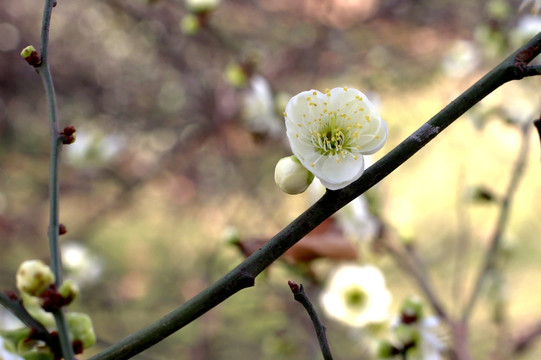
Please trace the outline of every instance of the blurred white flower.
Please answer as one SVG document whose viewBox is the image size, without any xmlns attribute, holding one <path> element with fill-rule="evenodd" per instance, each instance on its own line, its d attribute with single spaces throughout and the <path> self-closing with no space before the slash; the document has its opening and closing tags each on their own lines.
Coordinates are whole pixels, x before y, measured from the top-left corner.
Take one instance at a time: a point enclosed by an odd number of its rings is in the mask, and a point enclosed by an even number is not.
<svg viewBox="0 0 541 360">
<path fill-rule="evenodd" d="M 386 321 L 389 316 L 389 307 L 391 303 L 391 294 L 387 289 L 383 275 L 379 269 L 370 265 L 361 266 L 357 265 L 340 265 L 331 276 L 326 287 L 321 296 L 321 302 L 324 310 L 327 315 L 348 325 L 354 327 L 362 327 L 374 323 L 378 323 Z"/>
<path fill-rule="evenodd" d="M 0 336 L 0 360 L 24 360 L 24 358 L 13 353 L 7 350 L 6 348 L 4 339 Z"/>
<path fill-rule="evenodd" d="M 68 277 L 73 279 L 81 286 L 93 284 L 98 281 L 103 271 L 103 267 L 101 259 L 96 255 L 92 253 L 82 244 L 75 242 L 62 243 L 61 252 L 64 267 Z"/>
<path fill-rule="evenodd" d="M 20 328 L 24 326 L 24 324 L 14 315 L 9 311 L 6 309 L 2 307 L 0 307 L 0 329 L 3 330 L 12 330 Z"/>
<path fill-rule="evenodd" d="M 531 38 L 541 31 L 541 16 L 527 15 L 522 17 L 521 17 L 516 26 L 510 32 L 511 46 L 517 47 L 522 45 Z"/>
<path fill-rule="evenodd" d="M 120 151 L 124 145 L 124 140 L 119 136 L 111 134 L 105 135 L 97 130 L 92 130 L 88 131 L 78 131 L 75 142 L 64 148 L 68 162 L 76 166 L 82 167 L 93 168 L 102 166 L 113 159 Z"/>
<path fill-rule="evenodd" d="M 312 182 L 315 176 L 310 172 L 299 162 L 297 158 L 294 156 L 285 157 L 279 160 L 275 168 L 275 183 L 281 190 L 289 194 L 299 194 L 305 191 Z"/>
<path fill-rule="evenodd" d="M 532 7 L 531 10 L 533 14 L 537 14 L 541 9 L 541 0 L 523 0 L 519 8 L 519 11 L 521 11 L 527 6 L 531 4 Z"/>
<path fill-rule="evenodd" d="M 284 112 L 287 134 L 293 152 L 302 164 L 318 178 L 324 186 L 331 190 L 335 190 L 345 187 L 360 177 L 364 170 L 364 164 L 363 155 L 373 154 L 383 146 L 387 138 L 388 132 L 387 124 L 381 119 L 374 106 L 363 93 L 356 89 L 340 88 L 335 88 L 322 93 L 316 90 L 304 91 L 293 97 L 288 103 Z"/>
<path fill-rule="evenodd" d="M 333 215 L 336 220 L 338 225 L 348 239 L 354 241 L 371 240 L 378 230 L 378 223 L 377 218 L 372 215 L 369 210 L 367 201 L 365 196 L 361 195 L 349 203 Z M 317 201 L 325 192 L 325 188 L 316 177 L 308 189 L 310 197 L 309 205 L 311 205 Z"/>
<path fill-rule="evenodd" d="M 456 78 L 464 77 L 474 71 L 481 63 L 481 53 L 473 42 L 465 40 L 457 40 L 448 50 L 442 62 L 441 66 L 444 73 L 448 76 Z"/>
<path fill-rule="evenodd" d="M 354 240 L 367 240 L 372 238 L 377 231 L 378 225 L 377 219 L 369 212 L 367 199 L 362 195 L 352 201 L 339 211 L 335 215 L 337 221 L 347 238 Z"/>
<path fill-rule="evenodd" d="M 283 134 L 283 123 L 278 117 L 275 111 L 275 107 L 274 98 L 269 84 L 263 76 L 255 75 L 251 78 L 249 87 L 243 98 L 242 114 L 243 118 L 247 123 L 250 129 L 256 134 L 267 135 L 274 138 L 282 138 Z"/>
<path fill-rule="evenodd" d="M 185 3 L 187 8 L 192 12 L 205 12 L 215 10 L 219 5 L 221 1 L 222 0 L 186 0 Z"/>
</svg>

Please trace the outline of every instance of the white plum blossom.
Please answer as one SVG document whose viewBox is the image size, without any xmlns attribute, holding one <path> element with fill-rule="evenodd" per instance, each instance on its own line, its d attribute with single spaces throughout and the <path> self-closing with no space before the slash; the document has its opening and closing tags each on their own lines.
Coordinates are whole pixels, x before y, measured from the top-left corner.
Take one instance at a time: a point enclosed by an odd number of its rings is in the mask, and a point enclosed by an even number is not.
<svg viewBox="0 0 541 360">
<path fill-rule="evenodd" d="M 460 78 L 471 74 L 481 63 L 481 55 L 479 50 L 473 42 L 466 40 L 456 40 L 448 50 L 442 62 L 441 66 L 444 73 L 448 76 L 456 78 Z"/>
<path fill-rule="evenodd" d="M 348 325 L 354 327 L 362 327 L 370 324 L 381 323 L 388 320 L 389 316 L 389 307 L 391 303 L 391 295 L 386 286 L 384 277 L 379 269 L 371 265 L 359 266 L 361 265 L 346 264 L 338 267 L 331 276 L 328 283 L 321 296 L 321 302 L 324 310 L 327 315 Z"/>
<path fill-rule="evenodd" d="M 80 243 L 76 242 L 68 242 L 63 244 L 62 243 L 61 252 L 64 266 L 68 276 L 77 282 L 80 286 L 91 285 L 99 281 L 103 271 L 103 267 L 102 260 L 96 255 L 90 251 L 87 247 Z"/>
<path fill-rule="evenodd" d="M 372 154 L 383 147 L 388 135 L 388 128 L 386 122 L 381 119 L 374 106 L 360 90 L 344 88 L 327 89 L 324 94 L 316 90 L 304 91 L 291 98 L 286 107 L 284 114 L 288 138 L 293 152 L 304 166 L 318 178 L 325 187 L 331 190 L 335 190 L 345 187 L 360 177 L 364 170 L 364 164 L 363 155 Z"/>
</svg>

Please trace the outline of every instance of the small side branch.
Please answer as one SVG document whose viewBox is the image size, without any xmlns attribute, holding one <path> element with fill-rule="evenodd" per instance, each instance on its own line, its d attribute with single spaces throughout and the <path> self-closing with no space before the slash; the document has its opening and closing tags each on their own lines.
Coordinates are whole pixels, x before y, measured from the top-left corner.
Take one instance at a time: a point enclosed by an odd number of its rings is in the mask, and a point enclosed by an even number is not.
<svg viewBox="0 0 541 360">
<path fill-rule="evenodd" d="M 302 285 L 303 284 L 299 285 L 291 281 L 288 281 L 288 284 L 294 296 L 294 299 L 303 305 L 303 306 L 309 315 L 314 326 L 319 344 L 324 358 L 326 360 L 333 360 L 332 355 L 328 343 L 326 336 L 326 327 L 322 324 L 320 319 L 311 302 L 306 294 Z"/>
<path fill-rule="evenodd" d="M 4 306 L 9 311 L 28 327 L 32 330 L 31 339 L 40 340 L 46 343 L 54 354 L 58 356 L 62 356 L 60 347 L 59 338 L 54 336 L 39 322 L 31 316 L 23 305 L 20 299 L 13 295 L 0 292 L 0 305 Z"/>
<path fill-rule="evenodd" d="M 526 351 L 531 347 L 535 340 L 537 340 L 541 335 L 541 320 L 536 325 L 527 332 L 515 339 L 514 343 L 512 347 L 512 352 L 515 354 L 520 354 Z"/>
<path fill-rule="evenodd" d="M 485 256 L 484 262 L 480 271 L 470 298 L 464 310 L 462 318 L 462 323 L 467 323 L 470 317 L 481 290 L 482 286 L 486 280 L 487 276 L 494 267 L 496 260 L 498 251 L 501 247 L 501 243 L 505 228 L 507 225 L 513 198 L 523 174 L 528 153 L 531 125 L 528 123 L 522 127 L 521 132 L 522 138 L 522 142 L 518 157 L 514 166 L 511 172 L 512 175 L 504 197 L 502 203 L 496 227 Z"/>
</svg>

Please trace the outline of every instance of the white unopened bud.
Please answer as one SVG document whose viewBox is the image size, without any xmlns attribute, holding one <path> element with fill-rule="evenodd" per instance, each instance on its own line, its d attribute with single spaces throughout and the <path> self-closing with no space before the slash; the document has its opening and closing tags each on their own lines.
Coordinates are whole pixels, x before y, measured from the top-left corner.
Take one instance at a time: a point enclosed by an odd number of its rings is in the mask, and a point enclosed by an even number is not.
<svg viewBox="0 0 541 360">
<path fill-rule="evenodd" d="M 186 0 L 186 7 L 192 12 L 196 13 L 207 12 L 211 11 L 216 10 L 220 3 L 220 0 Z"/>
<path fill-rule="evenodd" d="M 38 296 L 52 284 L 56 280 L 53 273 L 49 266 L 48 266 L 40 260 L 29 260 L 23 262 L 18 269 L 16 276 L 16 285 L 20 292 L 28 294 L 32 296 Z"/>
<path fill-rule="evenodd" d="M 298 194 L 304 192 L 312 182 L 315 176 L 303 166 L 294 154 L 293 156 L 285 157 L 279 160 L 275 169 L 275 181 L 278 187 L 283 191 L 289 194 Z"/>
</svg>

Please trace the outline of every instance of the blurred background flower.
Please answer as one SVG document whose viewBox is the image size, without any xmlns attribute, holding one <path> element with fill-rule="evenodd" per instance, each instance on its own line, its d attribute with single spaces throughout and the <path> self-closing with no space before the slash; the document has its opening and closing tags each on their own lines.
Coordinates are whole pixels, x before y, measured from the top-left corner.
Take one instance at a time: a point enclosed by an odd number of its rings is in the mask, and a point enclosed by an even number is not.
<svg viewBox="0 0 541 360">
<path fill-rule="evenodd" d="M 362 327 L 370 324 L 388 321 L 390 316 L 391 294 L 386 287 L 384 276 L 379 269 L 371 265 L 363 265 L 363 266 L 347 264 L 348 265 L 339 265 L 332 273 L 329 278 L 326 286 L 321 295 L 321 301 L 324 311 L 329 317 L 339 321 L 347 325 L 355 327 Z"/>
</svg>

